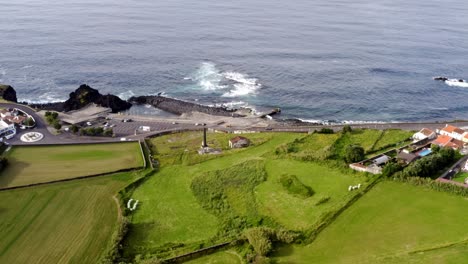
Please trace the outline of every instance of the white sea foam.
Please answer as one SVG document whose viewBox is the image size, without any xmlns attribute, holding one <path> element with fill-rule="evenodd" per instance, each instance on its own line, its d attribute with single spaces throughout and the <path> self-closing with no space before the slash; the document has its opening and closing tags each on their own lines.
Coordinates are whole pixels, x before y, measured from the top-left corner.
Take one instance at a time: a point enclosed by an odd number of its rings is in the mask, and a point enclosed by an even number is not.
<svg viewBox="0 0 468 264">
<path fill-rule="evenodd" d="M 123 100 L 128 100 L 130 97 L 135 96 L 134 92 L 130 90 L 123 92 L 119 94 L 118 95 L 119 98 Z"/>
<path fill-rule="evenodd" d="M 222 92 L 222 97 L 237 97 L 251 95 L 256 93 L 258 89 L 262 86 L 256 78 L 252 78 L 245 74 L 233 71 L 223 72 L 218 69 L 214 63 L 210 62 L 204 62 L 196 72 L 190 77 L 185 77 L 186 80 L 192 80 L 197 83 L 197 85 L 206 91 L 217 91 Z"/>
<path fill-rule="evenodd" d="M 348 120 L 344 120 L 340 121 L 336 120 L 321 120 L 305 119 L 301 119 L 299 118 L 297 119 L 303 122 L 316 124 L 325 125 L 329 125 L 352 124 L 381 124 L 392 123 L 396 123 L 396 121 L 388 121 L 390 122 L 382 121 L 368 121 Z"/>
<path fill-rule="evenodd" d="M 450 86 L 454 86 L 468 88 L 468 82 L 465 81 L 461 82 L 459 80 L 455 79 L 450 79 L 444 82 L 446 83 L 446 84 Z"/>
<path fill-rule="evenodd" d="M 22 67 L 22 69 L 26 69 L 31 68 L 34 66 L 32 65 L 26 65 Z"/>
</svg>

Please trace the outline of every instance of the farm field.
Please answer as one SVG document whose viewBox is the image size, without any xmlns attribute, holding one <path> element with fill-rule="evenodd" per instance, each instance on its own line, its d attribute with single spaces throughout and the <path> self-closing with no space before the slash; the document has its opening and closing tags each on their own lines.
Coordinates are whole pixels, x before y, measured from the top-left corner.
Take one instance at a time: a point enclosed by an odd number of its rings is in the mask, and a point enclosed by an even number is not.
<svg viewBox="0 0 468 264">
<path fill-rule="evenodd" d="M 378 184 L 364 196 L 345 211 L 332 223 L 310 244 L 306 246 L 289 246 L 282 248 L 275 253 L 275 260 L 279 263 L 428 263 L 457 263 L 467 254 L 468 233 L 466 226 L 468 219 L 468 200 L 465 198 L 396 182 L 385 181 Z"/>
<path fill-rule="evenodd" d="M 364 185 L 367 178 L 360 174 L 346 174 L 338 170 L 314 163 L 310 163 L 291 160 L 271 160 L 266 163 L 266 168 L 268 175 L 268 180 L 257 187 L 256 190 L 257 199 L 262 213 L 270 216 L 276 221 L 287 228 L 293 230 L 305 230 L 312 227 L 319 219 L 322 214 L 337 206 L 341 206 L 343 202 L 351 198 L 354 193 L 349 193 L 348 186 L 360 183 Z M 296 175 L 302 183 L 312 188 L 315 194 L 307 199 L 288 194 L 279 183 L 278 185 L 280 175 L 284 174 L 285 170 L 290 174 Z M 319 200 L 326 197 L 330 198 L 329 202 L 319 205 L 315 205 Z"/>
<path fill-rule="evenodd" d="M 192 264 L 243 264 L 244 262 L 242 259 L 242 257 L 238 255 L 235 251 L 231 250 L 226 250 L 228 251 L 223 251 L 215 253 L 210 255 L 185 262 L 185 263 Z"/>
<path fill-rule="evenodd" d="M 163 246 L 169 243 L 176 244 L 180 243 L 198 245 L 203 241 L 215 236 L 220 226 L 219 220 L 200 205 L 191 189 L 192 180 L 197 176 L 210 171 L 226 169 L 240 163 L 249 161 L 253 158 L 259 157 L 272 150 L 278 145 L 292 140 L 301 135 L 293 134 L 279 134 L 263 144 L 239 151 L 235 151 L 236 155 L 226 155 L 205 161 L 191 166 L 177 165 L 162 167 L 160 171 L 135 190 L 133 197 L 141 202 L 143 206 L 130 217 L 133 227 L 126 242 L 127 255 L 141 254 Z M 166 141 L 170 135 L 159 138 Z"/>
<path fill-rule="evenodd" d="M 12 187 L 53 181 L 97 174 L 106 173 L 128 168 L 134 168 L 143 166 L 143 162 L 139 144 L 134 142 L 129 143 L 96 144 L 59 146 L 21 146 L 13 147 L 6 155 L 9 161 L 9 166 L 0 174 L 0 188 Z"/>
<path fill-rule="evenodd" d="M 144 255 L 148 252 L 157 252 L 171 246 L 171 252 L 161 254 L 166 257 L 188 252 L 199 247 L 230 240 L 246 226 L 255 226 L 260 222 L 268 226 L 281 226 L 293 230 L 305 230 L 312 227 L 323 214 L 339 206 L 352 197 L 354 193 L 349 193 L 348 186 L 360 183 L 364 186 L 368 177 L 346 169 L 342 171 L 312 162 L 305 162 L 275 156 L 275 148 L 306 136 L 302 134 L 279 133 L 273 135 L 267 134 L 265 139 L 257 138 L 261 143 L 242 150 L 227 151 L 224 155 L 218 156 L 189 165 L 184 165 L 177 162 L 173 165 L 164 165 L 170 151 L 166 144 L 182 144 L 175 139 L 184 138 L 180 135 L 167 135 L 152 140 L 153 148 L 159 152 L 153 156 L 162 159 L 162 166 L 160 171 L 135 190 L 132 196 L 143 204 L 131 217 L 132 228 L 125 243 L 126 257 Z M 286 192 L 279 182 L 279 176 L 285 172 L 295 174 L 300 181 L 314 190 L 314 196 L 307 198 L 300 198 Z M 335 134 L 328 135 L 314 134 L 304 140 L 309 147 L 316 138 L 322 141 L 315 149 L 319 151 L 332 144 L 339 136 Z M 201 134 L 197 134 L 198 140 L 194 139 L 193 148 L 199 148 Z M 183 152 L 185 148 L 176 148 L 171 155 L 175 156 Z M 329 197 L 325 203 L 317 205 L 318 200 Z M 244 137 L 257 137 L 261 134 L 248 134 Z M 194 151 L 190 151 L 190 155 L 197 155 Z M 257 176 L 264 173 L 267 177 Z M 158 147 L 158 141 L 164 145 Z M 209 192 L 212 198 L 207 197 Z"/>
<path fill-rule="evenodd" d="M 60 183 L 55 183 L 0 192 L 0 251 L 0 263 L 98 263 L 112 242 L 112 237 L 119 223 L 118 202 L 113 197 L 118 191 L 138 177 L 138 172 L 127 172 L 111 175 L 88 179 L 83 179 Z"/>
</svg>

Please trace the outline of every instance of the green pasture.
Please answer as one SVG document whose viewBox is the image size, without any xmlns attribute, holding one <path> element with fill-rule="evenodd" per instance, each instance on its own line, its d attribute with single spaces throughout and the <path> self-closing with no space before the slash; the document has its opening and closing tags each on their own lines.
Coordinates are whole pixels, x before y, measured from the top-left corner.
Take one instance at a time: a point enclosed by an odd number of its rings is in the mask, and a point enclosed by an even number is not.
<svg viewBox="0 0 468 264">
<path fill-rule="evenodd" d="M 455 175 L 455 176 L 452 180 L 457 182 L 464 183 L 465 179 L 468 178 L 468 172 L 460 172 Z"/>
<path fill-rule="evenodd" d="M 110 246 L 119 221 L 118 202 L 113 196 L 122 188 L 134 180 L 139 175 L 135 172 L 127 172 L 113 175 L 38 186 L 0 192 L 0 255 L 0 263 L 98 263 Z"/>
<path fill-rule="evenodd" d="M 6 154 L 9 164 L 5 170 L 0 173 L 0 188 L 12 187 L 53 181 L 103 173 L 112 172 L 123 169 L 141 167 L 143 163 L 140 147 L 136 141 L 129 143 L 93 144 L 71 145 L 41 146 L 15 146 Z"/>
<path fill-rule="evenodd" d="M 466 257 L 468 237 L 466 226 L 468 219 L 468 200 L 462 197 L 417 187 L 407 184 L 386 181 L 378 184 L 343 213 L 323 231 L 317 237 L 311 244 L 304 246 L 287 246 L 280 249 L 275 253 L 275 262 L 280 263 L 429 263 L 456 263 Z"/>
<path fill-rule="evenodd" d="M 268 180 L 260 184 L 256 189 L 256 195 L 261 209 L 260 210 L 264 215 L 268 215 L 287 228 L 294 230 L 305 230 L 311 227 L 319 220 L 321 215 L 334 208 L 341 205 L 353 194 L 348 191 L 349 185 L 356 185 L 360 183 L 364 186 L 366 178 L 360 174 L 346 174 L 338 170 L 314 163 L 310 163 L 298 161 L 281 159 L 283 160 L 274 160 L 266 162 L 266 168 L 268 176 Z M 313 189 L 314 195 L 308 198 L 303 198 L 292 195 L 285 190 L 281 185 L 279 181 L 280 176 L 286 171 L 290 174 L 295 175 L 299 178 L 301 182 Z M 323 204 L 316 205 L 317 202 L 324 197 L 330 197 L 329 201 Z"/>
</svg>

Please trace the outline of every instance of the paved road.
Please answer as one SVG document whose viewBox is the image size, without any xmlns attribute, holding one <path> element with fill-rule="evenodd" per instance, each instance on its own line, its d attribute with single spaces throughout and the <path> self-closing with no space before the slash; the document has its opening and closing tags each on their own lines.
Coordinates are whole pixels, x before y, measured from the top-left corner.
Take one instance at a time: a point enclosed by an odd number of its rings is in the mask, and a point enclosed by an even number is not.
<svg viewBox="0 0 468 264">
<path fill-rule="evenodd" d="M 17 135 L 12 139 L 8 141 L 11 145 L 57 144 L 94 143 L 121 141 L 122 137 L 132 140 L 139 140 L 162 132 L 193 129 L 201 129 L 201 127 L 188 122 L 182 123 L 165 122 L 159 118 L 155 122 L 148 118 L 144 118 L 131 122 L 121 122 L 121 120 L 115 119 L 107 122 L 114 125 L 113 130 L 116 135 L 114 138 L 98 137 L 88 137 L 78 136 L 71 133 L 64 132 L 58 135 L 51 134 L 47 128 L 46 122 L 33 110 L 26 106 L 8 103 L 0 103 L 0 108 L 18 108 L 33 116 L 36 121 L 36 126 L 33 130 L 41 133 L 45 136 L 41 141 L 33 143 L 25 143 L 20 140 L 21 135 L 32 130 L 17 130 Z M 313 130 L 319 130 L 324 127 L 331 128 L 335 130 L 341 130 L 344 125 L 295 125 L 279 123 L 268 127 L 238 127 L 208 126 L 210 128 L 227 131 L 244 130 L 250 130 L 262 132 L 267 132 L 271 131 L 280 132 L 307 132 Z M 443 128 L 446 122 L 414 122 L 412 123 L 387 123 L 365 124 L 353 124 L 352 127 L 357 128 L 382 129 L 390 129 L 419 130 L 424 127 L 432 129 Z M 468 127 L 468 121 L 462 122 L 450 122 L 450 124 L 460 127 Z M 150 126 L 150 132 L 134 132 L 141 126 Z M 103 126 L 99 122 L 96 126 Z"/>
</svg>

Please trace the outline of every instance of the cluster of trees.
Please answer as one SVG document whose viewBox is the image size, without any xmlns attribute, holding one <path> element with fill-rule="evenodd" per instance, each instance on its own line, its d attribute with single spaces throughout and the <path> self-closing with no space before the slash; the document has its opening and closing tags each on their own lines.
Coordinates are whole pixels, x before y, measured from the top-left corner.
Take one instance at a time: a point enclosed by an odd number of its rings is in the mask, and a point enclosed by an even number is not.
<svg viewBox="0 0 468 264">
<path fill-rule="evenodd" d="M 434 154 L 424 157 L 410 164 L 404 168 L 400 164 L 394 163 L 388 163 L 383 169 L 383 175 L 389 177 L 393 175 L 396 178 L 421 177 L 430 177 L 434 176 L 437 172 L 451 164 L 455 161 L 457 157 L 456 153 L 453 149 L 449 148 L 439 148 L 437 147 L 432 149 Z"/>
<path fill-rule="evenodd" d="M 58 130 L 62 129 L 60 128 L 62 127 L 58 118 L 58 112 L 54 112 L 46 111 L 45 115 L 47 123 L 53 127 Z"/>
<path fill-rule="evenodd" d="M 255 253 L 255 255 L 248 256 L 248 263 L 268 263 L 268 258 L 265 257 L 272 251 L 273 247 L 273 243 L 277 242 L 290 244 L 296 240 L 299 236 L 298 234 L 293 232 L 282 229 L 278 230 L 270 228 L 264 227 L 255 227 L 253 228 L 247 229 L 244 233 L 245 238 L 252 247 Z"/>
<path fill-rule="evenodd" d="M 112 137 L 113 135 L 113 129 L 104 129 L 101 127 L 92 127 L 88 128 L 82 128 L 78 131 L 80 131 L 80 135 L 89 136 L 103 136 Z M 71 132 L 75 133 L 77 132 L 73 132 L 75 130 L 71 128 L 70 128 L 73 131 Z"/>
</svg>

